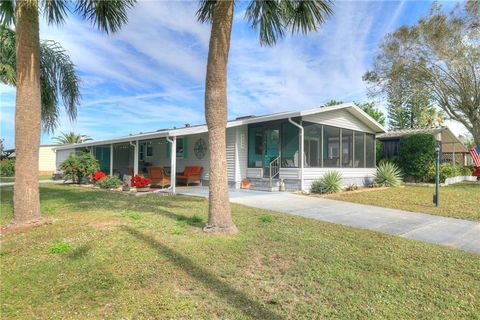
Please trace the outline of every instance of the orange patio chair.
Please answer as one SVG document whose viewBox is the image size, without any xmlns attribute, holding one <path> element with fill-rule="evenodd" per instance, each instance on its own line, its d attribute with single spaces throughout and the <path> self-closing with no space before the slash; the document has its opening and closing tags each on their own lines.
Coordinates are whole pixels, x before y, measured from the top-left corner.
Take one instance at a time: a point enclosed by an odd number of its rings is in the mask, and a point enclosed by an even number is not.
<svg viewBox="0 0 480 320">
<path fill-rule="evenodd" d="M 177 175 L 176 177 L 177 181 L 182 182 L 184 182 L 187 186 L 191 183 L 196 183 L 200 184 L 201 182 L 201 174 L 203 170 L 203 167 L 199 166 L 188 166 L 184 169 L 183 173 Z"/>
<path fill-rule="evenodd" d="M 163 188 L 167 186 L 170 186 L 171 182 L 170 177 L 166 175 L 164 170 L 163 167 L 148 167 L 148 173 L 149 177 L 152 181 L 152 185 L 154 185 L 159 186 Z"/>
</svg>

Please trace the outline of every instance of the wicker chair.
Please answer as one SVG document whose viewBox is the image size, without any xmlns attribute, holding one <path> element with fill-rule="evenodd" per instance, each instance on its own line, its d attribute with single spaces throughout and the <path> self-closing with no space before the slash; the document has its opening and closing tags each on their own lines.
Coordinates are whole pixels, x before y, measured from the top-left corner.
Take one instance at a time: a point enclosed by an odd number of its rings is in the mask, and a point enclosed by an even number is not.
<svg viewBox="0 0 480 320">
<path fill-rule="evenodd" d="M 159 186 L 163 188 L 167 186 L 170 186 L 171 182 L 170 177 L 166 175 L 164 170 L 163 167 L 148 167 L 148 173 L 149 177 L 152 181 L 152 185 Z"/>
</svg>

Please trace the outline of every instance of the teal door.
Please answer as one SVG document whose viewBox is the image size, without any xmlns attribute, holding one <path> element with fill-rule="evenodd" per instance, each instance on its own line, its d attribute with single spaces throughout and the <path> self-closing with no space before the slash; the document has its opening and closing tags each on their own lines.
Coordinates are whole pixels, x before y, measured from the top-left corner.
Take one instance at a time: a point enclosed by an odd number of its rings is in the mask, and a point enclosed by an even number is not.
<svg viewBox="0 0 480 320">
<path fill-rule="evenodd" d="M 108 174 L 110 173 L 110 146 L 109 146 L 104 147 L 100 146 L 95 148 L 95 157 L 99 163 L 100 167 L 100 170 L 105 173 Z"/>
<path fill-rule="evenodd" d="M 271 162 L 279 156 L 280 144 L 280 134 L 279 129 L 275 128 L 266 128 L 264 132 L 265 149 L 264 156 L 264 176 L 269 178 L 269 167 Z"/>
</svg>

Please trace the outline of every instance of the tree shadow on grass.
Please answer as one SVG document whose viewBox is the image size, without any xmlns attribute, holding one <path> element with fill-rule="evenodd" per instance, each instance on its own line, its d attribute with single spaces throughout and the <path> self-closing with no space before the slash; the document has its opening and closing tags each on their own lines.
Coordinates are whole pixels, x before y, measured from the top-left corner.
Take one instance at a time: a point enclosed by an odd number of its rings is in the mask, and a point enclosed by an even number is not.
<svg viewBox="0 0 480 320">
<path fill-rule="evenodd" d="M 284 317 L 268 309 L 260 303 L 250 298 L 247 294 L 232 287 L 226 282 L 218 279 L 215 275 L 194 263 L 191 259 L 172 249 L 161 243 L 151 236 L 144 234 L 133 228 L 128 226 L 121 226 L 124 230 L 145 243 L 160 254 L 169 258 L 177 267 L 181 268 L 185 271 L 193 278 L 201 282 L 202 284 L 221 298 L 225 298 L 230 304 L 247 316 L 256 319 L 284 319 Z"/>
<path fill-rule="evenodd" d="M 121 194 L 104 192 L 99 190 L 78 190 L 67 187 L 61 190 L 45 190 L 42 195 L 42 200 L 46 201 L 55 199 L 61 193 L 63 200 L 67 201 L 72 210 L 77 211 L 101 210 L 112 211 L 116 211 L 147 212 L 161 215 L 176 221 L 182 221 L 191 226 L 199 228 L 203 227 L 204 221 L 197 221 L 192 217 L 163 209 L 160 207 L 175 208 L 182 208 L 182 206 L 173 204 L 183 201 L 190 202 L 198 202 L 197 198 L 182 197 L 175 199 L 166 200 L 162 197 L 153 195 L 139 198 Z"/>
</svg>

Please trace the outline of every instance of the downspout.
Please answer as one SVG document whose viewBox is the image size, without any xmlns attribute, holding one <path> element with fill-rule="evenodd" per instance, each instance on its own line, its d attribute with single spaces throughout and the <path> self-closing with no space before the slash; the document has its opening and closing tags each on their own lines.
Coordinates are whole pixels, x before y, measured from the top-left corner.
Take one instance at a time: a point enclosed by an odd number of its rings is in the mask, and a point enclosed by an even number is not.
<svg viewBox="0 0 480 320">
<path fill-rule="evenodd" d="M 130 145 L 134 147 L 134 172 L 132 173 L 135 175 L 133 176 L 138 175 L 138 140 L 134 143 L 131 142 L 133 141 L 130 141 Z"/>
<path fill-rule="evenodd" d="M 299 155 L 300 167 L 300 172 L 301 190 L 302 192 L 306 191 L 304 189 L 304 127 L 299 124 L 295 122 L 290 118 L 288 118 L 288 121 L 293 125 L 299 128 L 300 132 L 300 144 L 299 149 L 300 157 Z"/>
<path fill-rule="evenodd" d="M 171 190 L 174 195 L 176 192 L 176 138 L 174 135 L 172 140 L 170 137 L 166 137 L 167 143 L 168 141 L 171 145 L 170 151 L 171 161 L 171 169 L 170 180 L 171 178 L 170 184 L 171 184 L 168 190 Z"/>
</svg>

